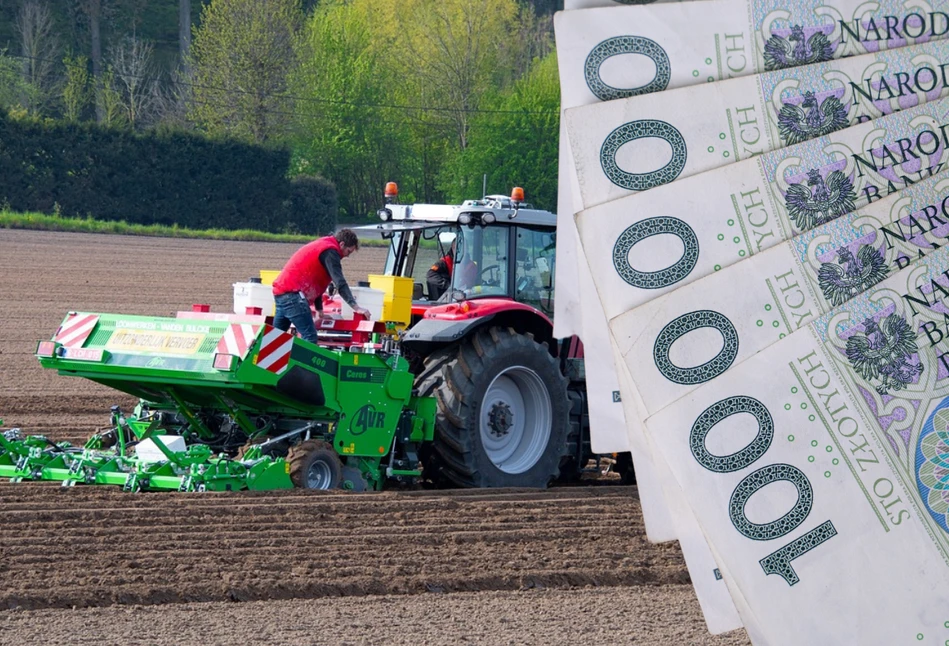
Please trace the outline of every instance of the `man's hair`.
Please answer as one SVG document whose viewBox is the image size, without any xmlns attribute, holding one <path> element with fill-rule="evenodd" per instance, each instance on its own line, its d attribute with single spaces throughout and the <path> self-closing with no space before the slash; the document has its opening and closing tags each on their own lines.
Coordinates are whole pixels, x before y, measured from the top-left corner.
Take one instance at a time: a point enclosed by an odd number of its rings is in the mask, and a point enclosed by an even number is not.
<svg viewBox="0 0 949 646">
<path fill-rule="evenodd" d="M 335 237 L 339 244 L 358 249 L 359 245 L 359 241 L 357 235 L 351 229 L 345 228 L 336 232 Z"/>
</svg>

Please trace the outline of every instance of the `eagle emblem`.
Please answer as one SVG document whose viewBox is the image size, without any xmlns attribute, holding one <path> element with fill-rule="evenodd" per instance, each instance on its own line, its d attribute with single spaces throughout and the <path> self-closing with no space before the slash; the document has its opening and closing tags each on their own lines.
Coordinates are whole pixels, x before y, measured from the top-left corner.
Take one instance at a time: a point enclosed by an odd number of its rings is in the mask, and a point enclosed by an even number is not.
<svg viewBox="0 0 949 646">
<path fill-rule="evenodd" d="M 792 221 L 803 231 L 815 227 L 854 210 L 856 197 L 852 182 L 844 173 L 838 170 L 832 171 L 825 180 L 817 169 L 808 170 L 808 178 L 806 183 L 793 184 L 788 187 L 785 197 L 786 208 Z"/>
<path fill-rule="evenodd" d="M 821 30 L 814 33 L 806 39 L 801 25 L 792 25 L 791 34 L 786 38 L 776 35 L 772 35 L 765 44 L 764 58 L 766 71 L 771 71 L 808 64 L 829 61 L 833 56 L 833 48 L 826 35 Z"/>
<path fill-rule="evenodd" d="M 912 364 L 909 360 L 917 351 L 915 336 L 911 328 L 903 318 L 894 313 L 887 316 L 878 323 L 871 318 L 864 320 L 864 334 L 857 333 L 847 340 L 846 355 L 852 367 L 867 381 L 880 380 L 880 384 L 875 386 L 876 391 L 881 395 L 904 389 L 915 377 L 923 372 L 923 364 Z"/>
<path fill-rule="evenodd" d="M 850 125 L 846 110 L 838 98 L 834 96 L 829 96 L 822 102 L 818 102 L 813 92 L 808 91 L 804 93 L 804 100 L 800 106 L 792 104 L 784 104 L 778 115 L 778 126 L 780 135 L 784 141 L 785 145 L 792 145 L 845 128 Z"/>
<path fill-rule="evenodd" d="M 861 245 L 858 250 L 856 256 L 845 246 L 837 250 L 837 262 L 824 262 L 818 270 L 818 283 L 827 301 L 834 307 L 838 306 L 883 280 L 887 275 L 889 270 L 883 252 L 870 245 Z"/>
</svg>

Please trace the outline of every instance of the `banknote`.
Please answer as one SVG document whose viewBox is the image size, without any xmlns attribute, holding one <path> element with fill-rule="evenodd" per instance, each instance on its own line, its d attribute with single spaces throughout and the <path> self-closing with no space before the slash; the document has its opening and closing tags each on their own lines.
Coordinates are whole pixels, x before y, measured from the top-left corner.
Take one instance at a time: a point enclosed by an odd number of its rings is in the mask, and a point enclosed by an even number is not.
<svg viewBox="0 0 949 646">
<path fill-rule="evenodd" d="M 711 0 L 700 2 L 670 3 L 588 9 L 558 13 L 554 18 L 558 58 L 571 66 L 561 70 L 564 95 L 593 97 L 580 103 L 609 100 L 792 67 L 946 38 L 949 33 L 949 8 L 945 0 L 924 4 L 885 0 L 869 3 L 858 0 Z"/>
<path fill-rule="evenodd" d="M 615 340 L 624 357 L 626 372 L 633 385 L 624 384 L 624 395 L 635 389 L 645 415 L 652 414 L 708 380 L 725 377 L 727 368 L 720 361 L 733 349 L 735 365 L 822 314 L 944 245 L 949 234 L 949 178 L 938 175 L 852 213 L 818 227 L 777 246 L 617 317 L 611 324 Z M 650 470 L 658 476 L 699 601 L 711 632 L 732 618 L 731 599 L 722 594 L 724 578 L 693 516 L 689 511 L 660 454 L 651 453 Z M 702 336 L 702 325 L 668 336 L 677 324 L 705 316 L 718 317 L 708 328 L 714 337 Z M 677 374 L 668 366 L 675 346 L 675 368 L 688 367 Z M 689 369 L 697 371 L 688 378 L 684 378 Z M 704 371 L 702 378 L 694 379 L 698 371 Z"/>
<path fill-rule="evenodd" d="M 571 247 L 565 242 L 568 242 L 566 235 L 569 232 L 565 229 L 561 234 L 558 243 L 558 267 L 560 270 L 558 273 L 558 290 L 560 292 L 557 303 L 558 307 L 558 312 L 556 320 L 558 324 L 562 323 L 566 324 L 570 323 L 570 311 L 589 313 L 592 308 L 582 305 L 578 308 L 574 307 L 578 304 L 582 302 L 582 297 L 589 294 L 589 290 L 583 290 L 578 287 L 571 291 L 570 288 L 571 282 L 568 280 L 560 280 L 563 278 L 570 278 L 575 275 L 570 268 L 572 265 L 566 262 L 562 262 L 560 256 L 562 250 L 567 250 Z M 614 69 L 622 71 L 623 67 L 616 67 L 617 60 L 635 58 L 637 57 L 621 56 L 603 64 L 600 69 L 602 76 L 608 80 Z M 599 98 L 579 97 L 572 97 L 568 87 L 564 94 L 564 105 L 579 104 L 593 100 L 599 100 Z M 571 203 L 561 198 L 558 210 L 562 215 L 572 216 L 573 210 L 564 208 L 564 204 Z M 935 30 L 931 37 L 936 38 L 942 37 L 944 35 L 936 32 L 941 31 L 941 27 Z M 586 338 L 597 339 L 601 338 L 599 334 L 594 335 L 582 334 Z M 561 71 L 565 69 L 563 56 L 561 56 Z M 561 186 L 562 188 L 568 184 L 561 176 Z M 590 45 L 590 50 L 592 53 L 592 48 L 601 43 L 597 42 Z M 729 53 L 734 58 L 735 52 L 733 48 Z M 736 73 L 734 69 L 729 71 L 729 76 Z M 685 82 L 698 82 L 687 78 L 686 77 Z M 872 17 L 871 21 L 866 24 L 869 26 L 873 26 Z M 921 42 L 926 39 L 925 36 L 916 42 Z M 867 51 L 871 51 L 875 48 L 871 45 Z M 888 44 L 898 44 L 894 38 L 893 42 Z M 562 168 L 566 165 L 562 160 L 561 166 Z M 564 48 L 558 43 L 561 52 Z M 562 142 L 567 138 L 562 136 L 561 140 Z M 594 425 L 594 432 L 598 428 Z M 846 52 L 843 52 L 844 55 L 850 55 Z M 572 7 L 568 3 L 568 9 Z M 622 84 L 622 78 L 620 78 L 620 84 Z M 733 62 L 738 59 L 733 58 Z M 581 270 L 586 268 L 581 266 Z M 571 294 L 576 294 L 572 298 Z M 593 438 L 597 438 L 596 433 Z M 915 42 L 911 40 L 906 42 Z M 569 152 L 567 158 L 569 161 Z M 598 361 L 597 363 L 593 365 L 599 365 Z M 573 318 L 577 318 L 576 314 Z M 748 631 L 751 632 L 751 627 Z M 780 7 L 784 9 L 787 7 Z"/>
<path fill-rule="evenodd" d="M 579 241 L 573 219 L 574 197 L 578 192 L 563 118 L 561 118 L 559 144 L 558 211 L 558 237 L 555 262 L 557 287 L 557 297 L 554 303 L 554 334 L 558 339 L 574 335 L 583 339 L 585 363 L 593 368 L 587 372 L 587 388 L 591 443 L 593 450 L 600 453 L 631 452 L 636 462 L 635 450 L 629 443 L 616 368 L 619 358 L 613 352 L 605 319 L 602 315 L 592 278 L 585 264 L 577 261 Z M 648 485 L 641 493 L 648 536 L 658 540 L 671 540 L 671 522 L 660 497 L 652 501 Z M 578 9 L 574 4 L 581 2 L 588 6 L 619 6 L 629 3 L 610 0 L 566 0 L 565 10 Z M 577 105 L 590 98 L 562 93 L 560 110 Z M 644 464 L 641 470 L 648 470 Z"/>
<path fill-rule="evenodd" d="M 941 173 L 863 208 L 805 232 L 785 242 L 616 317 L 609 324 L 647 418 L 710 380 L 721 378 L 730 368 L 892 275 L 949 243 L 949 173 Z"/>
<path fill-rule="evenodd" d="M 712 83 L 573 108 L 565 111 L 566 126 L 582 204 L 589 207 L 653 187 L 655 182 L 681 178 L 807 140 L 949 95 L 949 40 L 945 40 Z"/>
<path fill-rule="evenodd" d="M 943 247 L 810 323 L 647 419 L 648 436 L 666 460 L 714 551 L 771 644 L 870 644 L 943 643 L 949 640 L 949 489 L 946 484 L 949 423 L 949 249 Z"/>
<path fill-rule="evenodd" d="M 582 211 L 576 217 L 586 259 L 596 282 L 606 316 L 611 318 L 801 233 L 936 174 L 944 168 L 945 148 L 949 140 L 949 97 L 742 161 Z"/>
<path fill-rule="evenodd" d="M 624 356 L 623 398 L 637 399 L 642 419 L 710 380 L 721 377 L 730 365 L 737 364 L 822 314 L 944 245 L 949 234 L 949 177 L 938 175 L 852 213 L 818 227 L 755 256 L 623 314 L 611 321 L 615 344 Z M 734 612 L 727 594 L 722 594 L 723 579 L 691 514 L 685 511 L 680 492 L 667 476 L 663 458 L 651 452 L 647 443 L 638 464 L 648 465 L 650 475 L 658 480 L 710 631 L 729 624 Z M 694 321 L 712 316 L 707 328 Z M 693 322 L 690 330 L 676 327 L 684 322 Z M 631 433 L 633 447 L 644 442 Z"/>
<path fill-rule="evenodd" d="M 606 328 L 602 339 L 610 352 L 610 358 L 617 357 L 616 363 L 605 366 L 602 361 L 594 363 L 586 357 L 588 397 L 592 407 L 593 399 L 589 397 L 589 392 L 598 382 L 591 382 L 590 377 L 607 373 L 607 369 L 612 370 L 606 377 L 616 379 L 616 387 L 622 395 L 616 405 L 620 407 L 623 424 L 619 429 L 633 460 L 639 499 L 641 504 L 646 536 L 652 543 L 668 542 L 677 539 L 674 521 L 660 482 L 654 469 L 642 422 L 646 417 L 641 413 L 644 409 L 628 372 L 620 361 L 621 357 L 609 332 Z M 591 436 L 606 430 L 595 424 L 604 418 L 595 418 L 591 415 Z M 709 620 L 710 630 L 722 623 Z M 704 601 L 699 593 L 703 605 L 713 605 L 712 601 Z"/>
</svg>

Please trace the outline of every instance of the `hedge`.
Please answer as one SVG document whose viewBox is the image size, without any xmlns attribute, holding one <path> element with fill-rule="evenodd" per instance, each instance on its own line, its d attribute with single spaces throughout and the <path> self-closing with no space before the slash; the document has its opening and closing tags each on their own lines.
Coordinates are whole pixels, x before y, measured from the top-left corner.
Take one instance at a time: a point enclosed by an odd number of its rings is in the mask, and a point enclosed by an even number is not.
<svg viewBox="0 0 949 646">
<path fill-rule="evenodd" d="M 212 140 L 188 133 L 166 132 L 139 134 L 85 123 L 79 124 L 13 118 L 0 114 L 0 203 L 15 211 L 57 212 L 67 217 L 91 217 L 104 220 L 123 220 L 130 223 L 173 225 L 198 229 L 216 228 L 316 234 L 333 231 L 338 209 L 335 187 L 325 179 L 310 177 L 288 180 L 289 152 L 228 141 Z"/>
</svg>

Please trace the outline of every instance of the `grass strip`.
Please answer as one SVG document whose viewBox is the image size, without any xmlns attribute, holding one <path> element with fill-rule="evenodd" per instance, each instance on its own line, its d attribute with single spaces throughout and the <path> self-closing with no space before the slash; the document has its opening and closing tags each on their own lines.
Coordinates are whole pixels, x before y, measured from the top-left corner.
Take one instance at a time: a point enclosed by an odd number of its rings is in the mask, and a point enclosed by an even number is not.
<svg viewBox="0 0 949 646">
<path fill-rule="evenodd" d="M 128 235 L 181 238 L 292 243 L 305 243 L 313 240 L 315 236 L 296 234 L 282 234 L 265 232 L 248 229 L 233 230 L 219 229 L 191 229 L 178 226 L 133 224 L 123 221 L 107 221 L 90 218 L 74 218 L 31 212 L 23 213 L 0 209 L 0 229 L 20 229 L 49 231 Z M 388 241 L 362 238 L 360 244 L 366 246 L 388 246 Z"/>
</svg>

